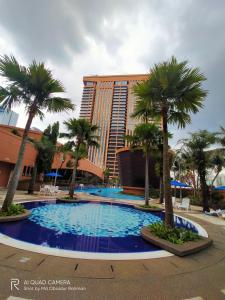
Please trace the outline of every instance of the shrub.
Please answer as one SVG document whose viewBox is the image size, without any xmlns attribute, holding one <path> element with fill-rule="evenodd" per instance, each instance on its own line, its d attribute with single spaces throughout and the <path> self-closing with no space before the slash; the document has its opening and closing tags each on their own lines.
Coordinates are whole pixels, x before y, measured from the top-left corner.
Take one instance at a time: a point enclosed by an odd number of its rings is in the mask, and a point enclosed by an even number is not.
<svg viewBox="0 0 225 300">
<path fill-rule="evenodd" d="M 145 205 L 139 205 L 139 207 L 144 208 L 159 208 L 157 206 L 151 205 L 147 205 L 143 204 Z"/>
<path fill-rule="evenodd" d="M 66 196 L 64 197 L 63 198 L 63 199 L 68 200 L 75 200 L 76 199 L 75 195 L 72 199 L 70 196 Z"/>
<path fill-rule="evenodd" d="M 165 223 L 158 222 L 150 225 L 149 226 L 150 231 L 158 237 L 165 240 L 169 241 L 174 244 L 182 244 L 189 241 L 194 241 L 200 238 L 198 234 L 190 230 L 183 228 L 176 227 L 174 228 L 167 228 L 165 225 Z"/>
<path fill-rule="evenodd" d="M 159 190 L 152 187 L 149 187 L 149 197 L 152 198 L 159 198 L 160 194 Z"/>
<path fill-rule="evenodd" d="M 13 128 L 11 131 L 13 134 L 18 136 L 21 137 L 21 135 L 18 129 L 17 128 Z"/>
<path fill-rule="evenodd" d="M 216 209 L 221 208 L 219 209 L 224 209 L 225 207 L 225 203 L 222 193 L 218 191 L 212 191 L 211 197 L 210 206 Z"/>
<path fill-rule="evenodd" d="M 0 211 L 0 216 L 8 216 L 17 215 L 25 212 L 25 209 L 23 205 L 19 204 L 11 204 L 7 211 Z"/>
<path fill-rule="evenodd" d="M 193 194 L 190 198 L 191 202 L 190 201 L 191 205 L 203 206 L 202 205 L 202 200 L 200 196 L 201 195 L 196 194 L 195 197 Z"/>
</svg>

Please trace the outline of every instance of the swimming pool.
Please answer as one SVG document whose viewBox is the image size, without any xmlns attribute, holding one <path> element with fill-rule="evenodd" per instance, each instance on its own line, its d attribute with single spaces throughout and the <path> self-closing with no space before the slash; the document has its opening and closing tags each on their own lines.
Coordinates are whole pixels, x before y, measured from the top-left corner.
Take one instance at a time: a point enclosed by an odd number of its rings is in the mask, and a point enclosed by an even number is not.
<svg viewBox="0 0 225 300">
<path fill-rule="evenodd" d="M 164 217 L 163 213 L 148 213 L 137 210 L 132 205 L 99 202 L 83 201 L 72 203 L 64 203 L 60 201 L 50 200 L 52 201 L 40 201 L 24 203 L 24 206 L 32 211 L 31 217 L 25 220 L 0 224 L 0 242 L 12 246 L 41 253 L 60 256 L 93 259 L 135 259 L 166 256 L 171 255 L 167 252 L 155 246 L 148 243 L 141 238 L 140 231 L 142 227 L 152 223 L 161 221 Z M 180 217 L 176 217 L 176 223 L 180 226 L 189 228 L 197 232 L 196 225 Z"/>
<path fill-rule="evenodd" d="M 142 200 L 145 198 L 141 196 L 136 196 L 122 193 L 124 189 L 120 188 L 84 188 L 82 189 L 76 189 L 75 192 L 84 192 L 92 195 L 104 197 L 113 198 L 123 200 Z"/>
</svg>

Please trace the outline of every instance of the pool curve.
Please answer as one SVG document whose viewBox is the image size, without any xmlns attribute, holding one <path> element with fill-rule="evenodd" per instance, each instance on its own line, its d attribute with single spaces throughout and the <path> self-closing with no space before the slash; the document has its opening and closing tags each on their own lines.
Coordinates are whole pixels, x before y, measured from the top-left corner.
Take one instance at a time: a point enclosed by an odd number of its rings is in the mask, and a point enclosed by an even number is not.
<svg viewBox="0 0 225 300">
<path fill-rule="evenodd" d="M 123 193 L 123 189 L 121 188 L 111 188 L 107 187 L 101 188 L 88 188 L 84 187 L 84 188 L 81 189 L 81 188 L 75 190 L 75 192 L 82 192 L 87 193 L 91 195 L 97 196 L 111 198 L 111 199 L 128 200 L 142 200 L 144 199 L 143 196 L 137 196 Z"/>
<path fill-rule="evenodd" d="M 50 255 L 91 259 L 144 259 L 148 258 L 170 256 L 169 252 L 160 249 L 144 241 L 137 232 L 136 227 L 134 232 L 131 232 L 124 236 L 118 233 L 113 236 L 109 236 L 102 234 L 101 227 L 99 233 L 90 235 L 90 232 L 81 231 L 79 234 L 64 228 L 57 228 L 57 222 L 48 226 L 42 226 L 35 218 L 38 214 L 34 213 L 29 219 L 10 223 L 4 223 L 0 224 L 0 242 L 7 245 L 22 249 Z M 86 201 L 81 201 L 76 205 L 79 209 L 86 206 L 103 207 L 103 214 L 105 208 L 127 211 L 132 212 L 136 215 L 137 211 L 130 205 L 124 204 L 106 203 Z M 59 201 L 37 201 L 24 203 L 25 208 L 35 210 L 41 208 L 49 210 L 64 207 L 73 209 L 75 206 L 71 204 L 63 204 Z M 208 235 L 199 225 L 188 220 L 177 216 L 176 220 L 179 226 L 188 227 L 204 235 Z M 163 219 L 163 214 L 156 213 L 152 215 L 156 222 L 158 217 Z M 86 224 L 90 223 L 90 218 Z M 139 210 L 138 214 L 142 214 Z M 67 222 L 67 227 L 70 222 Z M 99 216 L 93 216 L 95 217 L 99 218 Z"/>
</svg>

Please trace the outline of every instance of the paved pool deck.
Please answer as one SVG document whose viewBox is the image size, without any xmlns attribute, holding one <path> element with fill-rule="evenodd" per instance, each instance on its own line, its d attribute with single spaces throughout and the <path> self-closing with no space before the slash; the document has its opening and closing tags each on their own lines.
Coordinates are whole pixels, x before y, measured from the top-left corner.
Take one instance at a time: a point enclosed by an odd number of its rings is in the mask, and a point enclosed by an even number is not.
<svg viewBox="0 0 225 300">
<path fill-rule="evenodd" d="M 189 299 L 197 297 L 196 299 L 219 300 L 225 299 L 225 221 L 212 217 L 204 216 L 197 209 L 187 213 L 181 212 L 176 212 L 197 222 L 205 228 L 210 236 L 213 240 L 213 244 L 211 247 L 193 255 L 182 258 L 174 256 L 163 258 L 142 260 L 124 261 L 104 261 L 73 259 L 50 256 L 22 250 L 0 244 L 0 299 L 10 299 L 9 296 L 19 297 L 27 299 L 56 299 L 65 300 L 69 299 L 100 300 L 117 299 L 142 300 L 174 300 Z M 19 284 L 11 290 L 10 285 L 12 279 L 19 279 Z M 80 198 L 86 197 L 86 195 L 79 195 Z"/>
</svg>

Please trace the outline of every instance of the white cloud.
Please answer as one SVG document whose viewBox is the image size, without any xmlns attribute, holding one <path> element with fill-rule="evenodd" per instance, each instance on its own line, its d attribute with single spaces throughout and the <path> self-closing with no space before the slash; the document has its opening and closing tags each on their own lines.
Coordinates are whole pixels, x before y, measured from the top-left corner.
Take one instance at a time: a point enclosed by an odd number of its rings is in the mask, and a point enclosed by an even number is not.
<svg viewBox="0 0 225 300">
<path fill-rule="evenodd" d="M 43 129 L 49 124 L 59 119 L 61 121 L 72 116 L 78 116 L 82 91 L 82 79 L 84 75 L 146 73 L 153 64 L 166 59 L 174 54 L 180 59 L 188 59 L 194 67 L 199 65 L 208 78 L 205 85 L 210 92 L 205 104 L 205 109 L 195 116 L 191 125 L 184 130 L 171 129 L 174 133 L 173 143 L 188 131 L 206 128 L 210 130 L 216 130 L 220 124 L 224 125 L 223 79 L 225 75 L 225 59 L 223 54 L 225 50 L 225 43 L 224 32 L 225 20 L 223 14 L 225 7 L 225 1 L 195 0 L 179 1 L 159 0 L 122 0 L 107 1 L 99 0 L 38 0 L 19 0 L 0 0 L 0 54 L 13 53 L 21 63 L 27 64 L 34 58 L 45 62 L 53 71 L 54 76 L 61 80 L 65 86 L 68 95 L 77 106 L 76 110 L 69 115 L 61 114 L 47 115 L 43 122 L 37 119 L 33 121 L 33 126 Z M 27 120 L 22 107 L 14 109 L 20 113 L 18 126 L 24 126 Z"/>
</svg>

